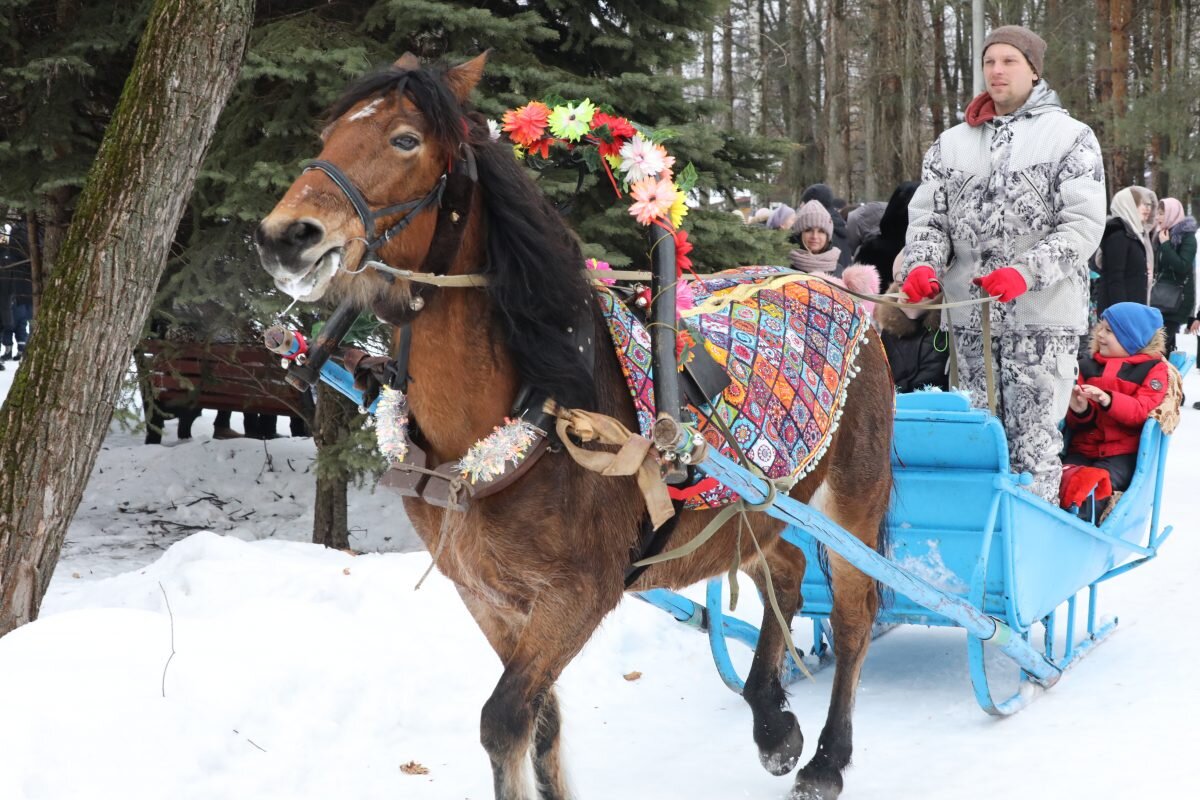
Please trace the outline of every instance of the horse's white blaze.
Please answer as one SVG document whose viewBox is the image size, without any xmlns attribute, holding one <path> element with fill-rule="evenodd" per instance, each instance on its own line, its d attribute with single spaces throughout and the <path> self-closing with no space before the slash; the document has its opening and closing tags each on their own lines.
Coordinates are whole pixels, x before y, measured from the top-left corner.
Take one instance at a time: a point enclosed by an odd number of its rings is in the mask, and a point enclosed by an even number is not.
<svg viewBox="0 0 1200 800">
<path fill-rule="evenodd" d="M 373 116 L 379 106 L 383 101 L 383 97 L 373 101 L 349 117 L 348 121 L 355 121 Z"/>
</svg>

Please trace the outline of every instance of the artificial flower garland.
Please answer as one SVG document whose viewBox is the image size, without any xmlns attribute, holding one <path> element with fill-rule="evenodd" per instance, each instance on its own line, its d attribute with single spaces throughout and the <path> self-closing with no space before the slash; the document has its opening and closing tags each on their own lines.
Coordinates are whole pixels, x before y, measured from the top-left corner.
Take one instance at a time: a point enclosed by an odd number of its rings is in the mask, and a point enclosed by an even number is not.
<svg viewBox="0 0 1200 800">
<path fill-rule="evenodd" d="M 519 158 L 532 156 L 548 160 L 552 146 L 561 146 L 582 155 L 586 163 L 602 167 L 619 198 L 622 186 L 633 200 L 628 211 L 642 225 L 656 224 L 671 232 L 675 240 L 677 275 L 691 270 L 690 252 L 692 247 L 680 225 L 688 212 L 686 196 L 696 182 L 697 174 L 690 162 L 677 176 L 674 171 L 676 159 L 670 155 L 654 132 L 636 125 L 626 118 L 601 110 L 587 98 L 579 102 L 560 102 L 552 105 L 537 100 L 505 112 L 499 125 L 488 124 L 498 137 L 501 130 L 506 134 Z"/>
</svg>

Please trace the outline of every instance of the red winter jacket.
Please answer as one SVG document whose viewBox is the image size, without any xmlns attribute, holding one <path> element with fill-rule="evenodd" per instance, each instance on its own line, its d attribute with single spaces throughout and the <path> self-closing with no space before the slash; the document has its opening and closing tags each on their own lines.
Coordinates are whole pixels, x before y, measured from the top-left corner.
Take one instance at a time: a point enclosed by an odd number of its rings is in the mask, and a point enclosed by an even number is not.
<svg viewBox="0 0 1200 800">
<path fill-rule="evenodd" d="M 1120 358 L 1106 358 L 1098 353 L 1080 360 L 1078 383 L 1095 386 L 1110 394 L 1111 402 L 1108 408 L 1100 408 L 1095 402 L 1089 401 L 1087 410 L 1081 415 L 1069 410 L 1065 421 L 1072 432 L 1068 450 L 1094 459 L 1137 452 L 1142 428 L 1150 412 L 1162 402 L 1168 389 L 1168 366 L 1160 355 L 1143 353 Z"/>
</svg>

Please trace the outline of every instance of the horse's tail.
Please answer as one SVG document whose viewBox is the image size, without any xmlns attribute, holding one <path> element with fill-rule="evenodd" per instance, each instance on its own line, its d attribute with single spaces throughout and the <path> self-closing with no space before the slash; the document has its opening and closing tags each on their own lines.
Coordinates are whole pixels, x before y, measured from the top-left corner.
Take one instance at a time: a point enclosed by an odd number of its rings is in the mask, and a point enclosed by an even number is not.
<svg viewBox="0 0 1200 800">
<path fill-rule="evenodd" d="M 890 530 L 888 526 L 888 515 L 886 512 L 880 519 L 876 538 L 875 551 L 885 558 L 890 558 Z M 894 590 L 883 582 L 876 580 L 875 586 L 878 603 L 878 612 L 891 606 L 894 600 Z"/>
</svg>

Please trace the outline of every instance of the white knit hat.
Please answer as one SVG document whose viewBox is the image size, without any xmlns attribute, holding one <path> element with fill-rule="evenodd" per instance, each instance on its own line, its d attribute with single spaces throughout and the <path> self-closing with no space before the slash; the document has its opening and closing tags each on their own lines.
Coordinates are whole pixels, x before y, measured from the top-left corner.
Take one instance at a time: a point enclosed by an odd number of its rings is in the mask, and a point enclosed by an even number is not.
<svg viewBox="0 0 1200 800">
<path fill-rule="evenodd" d="M 824 231 L 827 237 L 831 238 L 833 233 L 833 220 L 827 209 L 818 200 L 810 200 L 800 207 L 792 227 L 795 232 L 802 233 L 808 229 L 818 228 Z"/>
</svg>

